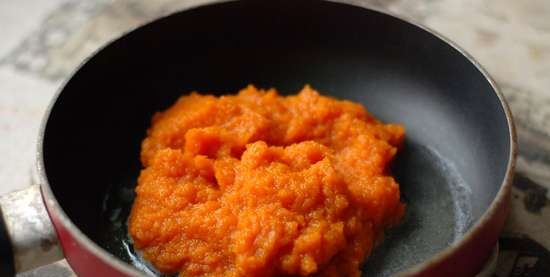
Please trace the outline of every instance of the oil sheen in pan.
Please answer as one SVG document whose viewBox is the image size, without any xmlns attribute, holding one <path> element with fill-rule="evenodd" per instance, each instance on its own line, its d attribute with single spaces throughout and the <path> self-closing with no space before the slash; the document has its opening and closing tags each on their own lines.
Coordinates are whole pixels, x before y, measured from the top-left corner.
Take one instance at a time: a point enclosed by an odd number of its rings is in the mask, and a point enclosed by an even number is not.
<svg viewBox="0 0 550 277">
<path fill-rule="evenodd" d="M 407 205 L 406 214 L 401 224 L 388 232 L 382 244 L 375 249 L 363 267 L 364 276 L 385 277 L 412 266 L 428 258 L 462 237 L 472 223 L 471 190 L 461 177 L 456 168 L 433 149 L 407 141 L 398 155 L 392 167 L 393 174 L 400 184 L 403 200 Z M 99 243 L 105 249 L 151 276 L 169 276 L 160 274 L 135 251 L 127 232 L 127 220 L 134 196 L 135 181 L 140 170 L 136 168 L 117 182 L 105 196 L 102 210 Z"/>
</svg>

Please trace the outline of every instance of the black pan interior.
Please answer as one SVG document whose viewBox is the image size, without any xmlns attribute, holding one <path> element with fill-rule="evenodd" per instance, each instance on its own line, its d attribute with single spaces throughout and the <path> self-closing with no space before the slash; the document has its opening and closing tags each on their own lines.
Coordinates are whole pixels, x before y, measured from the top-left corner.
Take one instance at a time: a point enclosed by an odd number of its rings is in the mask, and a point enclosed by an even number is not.
<svg viewBox="0 0 550 277">
<path fill-rule="evenodd" d="M 140 169 L 139 147 L 153 113 L 170 105 L 179 95 L 193 90 L 216 93 L 234 92 L 250 83 L 263 87 L 277 87 L 281 92 L 294 93 L 307 83 L 329 95 L 361 102 L 375 115 L 385 121 L 403 123 L 407 129 L 406 142 L 394 165 L 394 172 L 401 184 L 404 200 L 408 206 L 407 215 L 402 225 L 392 231 L 364 267 L 369 276 L 387 276 L 426 259 L 455 241 L 481 216 L 496 195 L 505 174 L 509 153 L 509 132 L 503 109 L 491 86 L 478 69 L 459 52 L 428 32 L 398 19 L 370 10 L 331 2 L 330 1 L 248 1 L 217 4 L 175 14 L 134 31 L 101 50 L 82 66 L 66 85 L 53 107 L 45 129 L 43 151 L 46 173 L 54 194 L 69 217 L 85 234 L 122 259 L 129 260 L 121 244 L 116 244 L 125 233 L 124 210 L 106 215 L 101 212 L 131 203 L 133 185 Z M 108 191 L 114 196 L 105 201 Z"/>
</svg>

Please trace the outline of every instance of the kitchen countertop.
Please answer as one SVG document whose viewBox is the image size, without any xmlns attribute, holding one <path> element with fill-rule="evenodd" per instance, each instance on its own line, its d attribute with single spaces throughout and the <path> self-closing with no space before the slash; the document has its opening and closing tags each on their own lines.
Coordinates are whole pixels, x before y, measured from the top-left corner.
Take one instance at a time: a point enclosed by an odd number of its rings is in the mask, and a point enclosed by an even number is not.
<svg viewBox="0 0 550 277">
<path fill-rule="evenodd" d="M 373 6 L 419 22 L 439 32 L 457 43 L 481 63 L 497 81 L 510 105 L 518 128 L 519 155 L 516 180 L 513 189 L 513 207 L 500 241 L 501 248 L 495 277 L 523 276 L 534 277 L 550 276 L 540 270 L 542 264 L 550 264 L 550 207 L 549 203 L 550 173 L 550 0 L 519 1 L 515 0 L 437 0 L 419 0 L 415 1 L 397 0 L 354 0 L 349 2 L 363 6 Z M 146 0 L 99 0 L 95 1 L 75 0 L 20 0 L 16 1 L 0 1 L 0 28 L 3 37 L 0 46 L 0 141 L 0 153 L 4 154 L 0 162 L 0 195 L 29 186 L 35 151 L 35 142 L 41 118 L 51 98 L 77 65 L 96 49 L 130 29 L 165 14 L 208 1 Z M 21 275 L 26 277 L 74 276 L 66 262 L 62 261 Z"/>
</svg>

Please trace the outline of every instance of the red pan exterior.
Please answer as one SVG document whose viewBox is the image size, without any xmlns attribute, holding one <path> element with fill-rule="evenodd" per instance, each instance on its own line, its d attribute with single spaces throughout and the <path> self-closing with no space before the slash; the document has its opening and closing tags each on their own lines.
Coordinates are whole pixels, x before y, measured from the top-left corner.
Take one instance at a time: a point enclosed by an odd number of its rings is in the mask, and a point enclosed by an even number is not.
<svg viewBox="0 0 550 277">
<path fill-rule="evenodd" d="M 134 275 L 128 275 L 118 270 L 111 264 L 102 259 L 82 243 L 81 235 L 70 231 L 70 227 L 64 225 L 55 211 L 48 203 L 50 201 L 44 201 L 46 208 L 56 230 L 57 235 L 63 250 L 66 259 L 75 273 L 80 277 L 123 277 L 136 276 Z M 46 198 L 44 194 L 43 192 L 43 198 Z M 116 259 L 115 257 L 111 257 L 111 259 Z"/>
</svg>

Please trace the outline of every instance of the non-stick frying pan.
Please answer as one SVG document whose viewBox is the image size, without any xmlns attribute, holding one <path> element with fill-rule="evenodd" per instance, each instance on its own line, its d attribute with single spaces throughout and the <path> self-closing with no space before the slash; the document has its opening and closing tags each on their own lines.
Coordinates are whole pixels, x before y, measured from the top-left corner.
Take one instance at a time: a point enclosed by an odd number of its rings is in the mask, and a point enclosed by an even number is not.
<svg viewBox="0 0 550 277">
<path fill-rule="evenodd" d="M 65 85 L 50 108 L 39 139 L 38 160 L 38 178 L 47 209 L 55 227 L 66 258 L 79 276 L 143 276 L 142 270 L 152 271 L 138 263 L 126 235 L 125 221 L 133 196 L 132 190 L 141 166 L 139 160 L 140 144 L 154 112 L 167 108 L 179 96 L 193 90 L 218 94 L 233 92 L 251 83 L 264 88 L 275 87 L 286 93 L 295 93 L 306 83 L 326 94 L 359 102 L 383 121 L 401 123 L 407 128 L 405 145 L 397 157 L 392 169 L 401 186 L 403 201 L 407 203 L 407 213 L 401 225 L 393 229 L 364 265 L 365 276 L 472 276 L 481 268 L 494 245 L 508 210 L 511 178 L 514 164 L 515 140 L 512 119 L 503 98 L 484 70 L 459 48 L 425 28 L 380 12 L 346 4 L 320 1 L 289 1 L 249 1 L 218 3 L 180 12 L 141 27 L 114 41 L 87 60 Z M 29 260 L 20 256 L 19 242 L 12 238 L 17 269 Z M 4 207 L 8 234 L 14 235 L 14 221 Z"/>
</svg>

